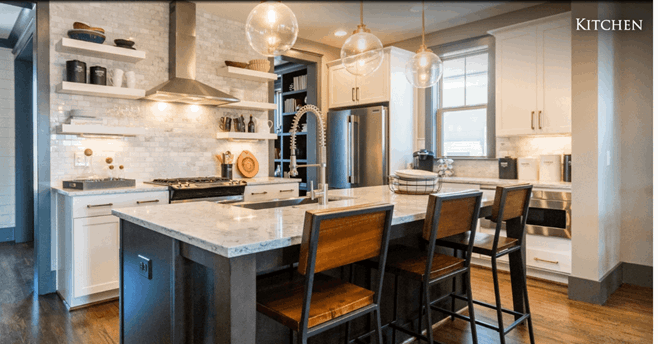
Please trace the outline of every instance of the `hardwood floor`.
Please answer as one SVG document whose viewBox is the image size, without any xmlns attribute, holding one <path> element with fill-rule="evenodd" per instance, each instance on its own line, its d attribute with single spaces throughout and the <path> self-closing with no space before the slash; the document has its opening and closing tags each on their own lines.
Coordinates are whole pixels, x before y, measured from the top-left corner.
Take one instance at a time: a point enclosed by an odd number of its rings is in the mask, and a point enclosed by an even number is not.
<svg viewBox="0 0 658 344">
<path fill-rule="evenodd" d="M 68 312 L 59 297 L 54 294 L 37 297 L 33 291 L 33 248 L 31 244 L 14 244 L 0 243 L 0 343 L 118 343 L 118 301 L 110 302 L 74 311 Z M 651 343 L 653 334 L 652 289 L 625 285 L 618 289 L 603 306 L 568 300 L 566 286 L 530 279 L 528 285 L 536 343 Z M 469 323 L 457 319 L 453 322 L 447 320 L 434 330 L 436 339 L 446 343 L 471 343 Z M 494 303 L 492 279 L 490 270 L 474 268 L 472 274 L 475 298 Z M 526 327 L 520 326 L 505 337 L 508 344 L 529 343 Z M 479 344 L 499 343 L 498 333 L 478 326 Z M 500 278 L 504 305 L 511 308 L 511 294 L 508 275 L 501 273 Z M 493 323 L 496 312 L 476 306 L 477 316 Z M 511 317 L 506 317 L 506 324 L 511 323 Z"/>
</svg>

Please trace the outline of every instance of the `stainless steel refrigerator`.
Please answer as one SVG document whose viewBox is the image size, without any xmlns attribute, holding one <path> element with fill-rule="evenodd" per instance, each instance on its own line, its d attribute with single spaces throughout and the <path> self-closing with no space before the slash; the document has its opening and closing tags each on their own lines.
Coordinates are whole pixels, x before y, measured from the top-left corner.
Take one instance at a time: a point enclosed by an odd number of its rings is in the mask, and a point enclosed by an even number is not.
<svg viewBox="0 0 658 344">
<path fill-rule="evenodd" d="M 327 177 L 329 188 L 340 189 L 369 186 L 384 185 L 388 184 L 389 167 L 388 162 L 389 143 L 388 116 L 388 108 L 384 106 L 372 106 L 374 107 L 359 108 L 329 112 L 327 116 Z"/>
</svg>

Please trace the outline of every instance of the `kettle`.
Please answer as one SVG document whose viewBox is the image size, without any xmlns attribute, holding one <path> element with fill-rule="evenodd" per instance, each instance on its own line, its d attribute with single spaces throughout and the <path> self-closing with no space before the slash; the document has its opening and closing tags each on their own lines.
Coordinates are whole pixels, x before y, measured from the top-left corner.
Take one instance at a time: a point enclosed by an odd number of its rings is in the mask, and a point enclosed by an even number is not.
<svg viewBox="0 0 658 344">
<path fill-rule="evenodd" d="M 414 169 L 418 169 L 432 172 L 434 165 L 434 153 L 425 149 L 423 149 L 413 153 L 414 161 Z"/>
</svg>

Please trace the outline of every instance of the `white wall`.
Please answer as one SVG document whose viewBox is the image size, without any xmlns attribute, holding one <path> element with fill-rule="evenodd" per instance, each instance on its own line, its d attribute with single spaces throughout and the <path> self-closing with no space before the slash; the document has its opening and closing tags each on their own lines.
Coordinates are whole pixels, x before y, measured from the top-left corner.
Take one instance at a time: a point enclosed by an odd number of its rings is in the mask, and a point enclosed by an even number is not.
<svg viewBox="0 0 658 344">
<path fill-rule="evenodd" d="M 0 228 L 15 227 L 15 153 L 14 92 L 14 59 L 11 49 L 0 48 Z"/>
</svg>

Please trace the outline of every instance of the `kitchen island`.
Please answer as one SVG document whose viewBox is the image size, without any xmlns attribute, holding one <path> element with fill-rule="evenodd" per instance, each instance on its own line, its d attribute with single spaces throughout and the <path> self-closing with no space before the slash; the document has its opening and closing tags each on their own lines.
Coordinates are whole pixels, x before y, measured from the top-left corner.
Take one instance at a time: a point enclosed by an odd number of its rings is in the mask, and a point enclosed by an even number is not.
<svg viewBox="0 0 658 344">
<path fill-rule="evenodd" d="M 256 313 L 256 277 L 290 265 L 298 260 L 305 211 L 324 206 L 313 204 L 256 210 L 232 205 L 224 205 L 207 202 L 197 202 L 112 210 L 121 220 L 121 315 L 121 338 L 123 343 L 152 342 L 278 343 L 287 342 L 288 331 L 282 326 L 272 326 Z M 384 202 L 395 204 L 392 225 L 391 240 L 408 241 L 420 246 L 420 237 L 428 200 L 427 196 L 402 195 L 391 192 L 387 186 L 371 187 L 330 191 L 327 209 L 374 202 Z M 483 198 L 482 217 L 491 212 L 492 199 Z M 522 297 L 514 290 L 516 308 L 521 307 Z M 508 235 L 514 235 L 513 225 L 508 230 Z M 511 270 L 513 275 L 517 275 L 520 267 Z M 271 327 L 261 335 L 262 327 Z M 441 192 L 456 191 L 446 187 Z"/>
</svg>

